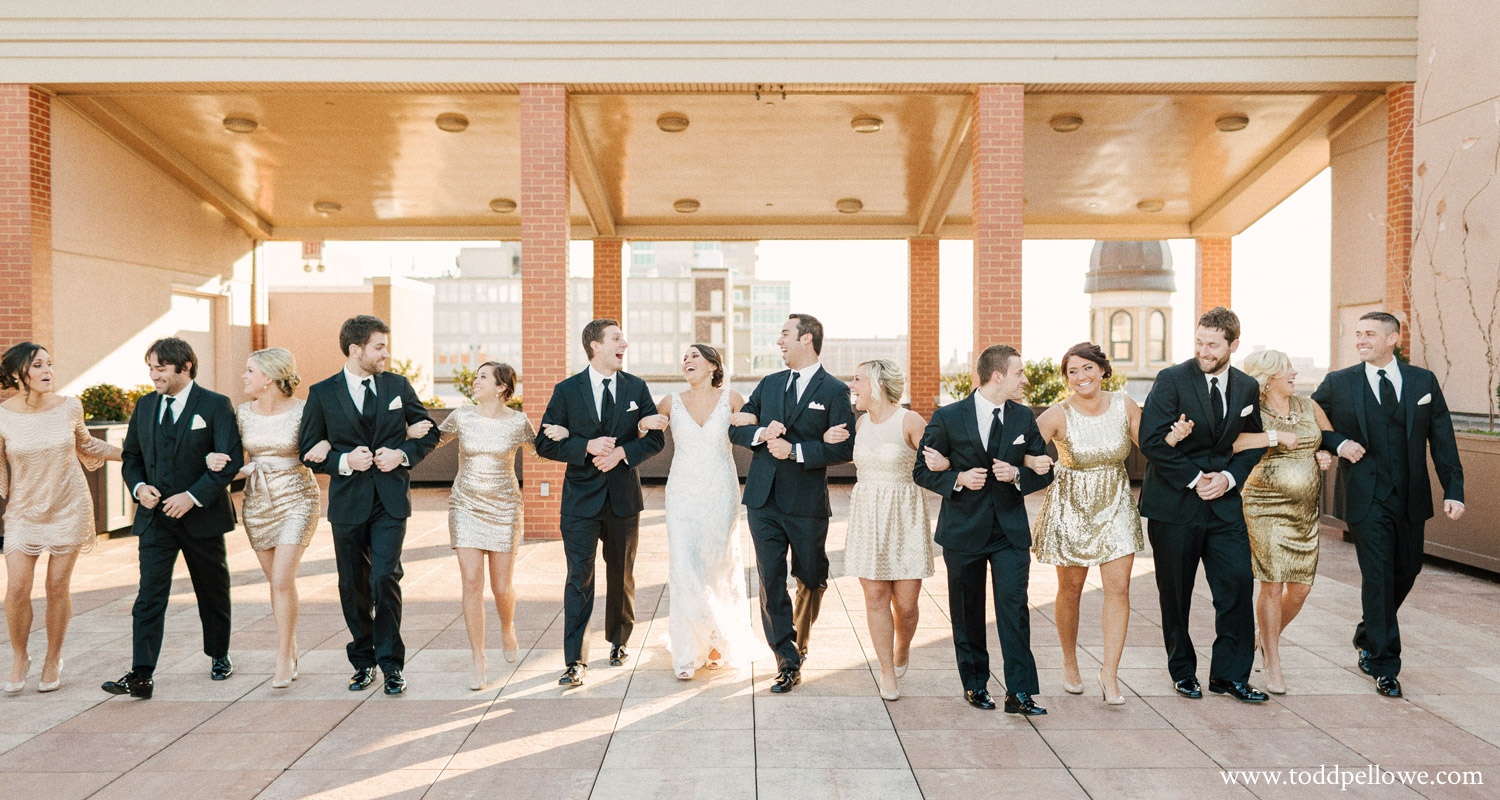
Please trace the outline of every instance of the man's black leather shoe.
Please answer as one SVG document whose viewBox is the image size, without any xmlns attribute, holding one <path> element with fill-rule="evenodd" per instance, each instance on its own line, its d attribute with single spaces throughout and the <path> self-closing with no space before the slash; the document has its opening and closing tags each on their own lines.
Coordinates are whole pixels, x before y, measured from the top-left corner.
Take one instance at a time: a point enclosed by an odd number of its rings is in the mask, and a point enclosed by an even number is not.
<svg viewBox="0 0 1500 800">
<path fill-rule="evenodd" d="M 1202 695 L 1201 687 L 1198 681 L 1195 677 L 1188 677 L 1174 682 L 1174 691 L 1181 696 L 1191 699 L 1200 699 Z"/>
<path fill-rule="evenodd" d="M 570 665 L 564 675 L 559 679 L 558 684 L 564 686 L 579 686 L 583 684 L 586 673 L 586 665 L 580 661 Z"/>
<path fill-rule="evenodd" d="M 623 666 L 629 657 L 629 654 L 624 644 L 616 644 L 611 647 L 609 662 L 611 666 Z"/>
<path fill-rule="evenodd" d="M 154 689 L 154 683 L 152 677 L 144 677 L 132 670 L 116 681 L 105 682 L 100 687 L 105 691 L 114 695 L 128 694 L 133 697 L 141 699 L 151 699 Z"/>
<path fill-rule="evenodd" d="M 1370 651 L 1357 647 L 1359 669 L 1365 674 L 1374 678 L 1375 676 L 1369 664 L 1369 662 L 1373 655 Z"/>
<path fill-rule="evenodd" d="M 1019 692 L 1012 694 L 1007 694 L 1005 699 L 1004 708 L 1005 713 L 1020 714 L 1028 716 L 1038 716 L 1047 714 L 1047 710 L 1037 705 L 1029 693 Z"/>
<path fill-rule="evenodd" d="M 784 669 L 779 673 L 778 677 L 769 690 L 774 693 L 787 693 L 800 683 L 800 670 Z"/>
<path fill-rule="evenodd" d="M 973 707 L 983 710 L 994 710 L 996 706 L 986 689 L 978 690 L 966 690 L 964 694 L 965 700 Z"/>
<path fill-rule="evenodd" d="M 1209 691 L 1218 694 L 1226 694 L 1240 701 L 1250 703 L 1259 703 L 1264 702 L 1269 698 L 1266 694 L 1256 689 L 1247 682 L 1233 681 L 1223 679 L 1211 678 L 1209 682 Z"/>
<path fill-rule="evenodd" d="M 212 659 L 211 673 L 211 678 L 216 681 L 220 681 L 228 679 L 233 673 L 234 669 L 230 658 L 226 655 L 225 657 Z"/>
<path fill-rule="evenodd" d="M 407 684 L 400 670 L 392 670 L 384 673 L 384 694 L 389 695 L 400 695 L 406 691 Z"/>
<path fill-rule="evenodd" d="M 357 668 L 354 674 L 350 677 L 348 688 L 351 691 L 361 691 L 372 685 L 375 679 L 375 667 L 367 667 Z"/>
<path fill-rule="evenodd" d="M 1375 682 L 1377 692 L 1383 696 L 1395 698 L 1400 698 L 1403 696 L 1400 684 L 1397 678 L 1391 675 L 1376 677 Z"/>
</svg>

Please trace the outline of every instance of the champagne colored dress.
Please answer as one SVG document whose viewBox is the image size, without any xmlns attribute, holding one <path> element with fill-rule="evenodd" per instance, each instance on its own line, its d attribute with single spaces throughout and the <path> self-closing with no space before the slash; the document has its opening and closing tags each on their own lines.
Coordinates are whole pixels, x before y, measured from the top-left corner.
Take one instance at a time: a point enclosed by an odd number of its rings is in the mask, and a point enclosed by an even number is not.
<svg viewBox="0 0 1500 800">
<path fill-rule="evenodd" d="M 1125 392 L 1112 392 L 1108 408 L 1096 417 L 1079 412 L 1066 399 L 1062 403 L 1066 417 L 1066 434 L 1055 442 L 1058 454 L 1053 483 L 1049 487 L 1034 526 L 1033 552 L 1039 562 L 1061 566 L 1092 566 L 1107 563 L 1145 548 L 1138 509 L 1133 499 L 1125 463 L 1131 451 L 1128 406 Z"/>
<path fill-rule="evenodd" d="M 94 508 L 82 468 L 97 470 L 111 456 L 119 457 L 119 449 L 89 434 L 85 426 L 83 409 L 78 398 L 68 397 L 53 409 L 35 413 L 17 413 L 0 407 L 0 496 L 8 499 L 4 514 L 4 552 L 18 551 L 31 555 L 63 555 L 91 550 L 96 538 Z"/>
<path fill-rule="evenodd" d="M 319 491 L 314 475 L 300 460 L 300 424 L 305 401 L 298 400 L 293 407 L 279 414 L 267 416 L 256 413 L 249 401 L 240 405 L 236 413 L 245 455 L 245 464 L 250 470 L 246 482 L 243 504 L 243 523 L 252 548 L 258 551 L 269 550 L 282 545 L 308 546 L 318 525 Z"/>
<path fill-rule="evenodd" d="M 1318 503 L 1321 486 L 1321 473 L 1314 458 L 1321 441 L 1321 433 L 1309 399 L 1294 396 L 1289 400 L 1292 413 L 1287 419 L 1277 416 L 1264 406 L 1259 409 L 1265 430 L 1290 431 L 1298 436 L 1296 449 L 1270 448 L 1251 472 L 1242 491 L 1242 500 L 1249 537 L 1254 575 L 1259 581 L 1313 584 L 1319 553 L 1319 516 Z"/>
<path fill-rule="evenodd" d="M 489 418 L 480 413 L 477 406 L 467 405 L 455 409 L 440 425 L 440 446 L 457 438 L 460 449 L 458 471 L 452 486 L 449 509 L 450 546 L 509 553 L 519 546 L 523 537 L 522 496 L 514 468 L 517 447 L 535 455 L 533 427 L 526 414 L 516 411 L 500 418 Z"/>
<path fill-rule="evenodd" d="M 851 495 L 846 537 L 844 574 L 872 580 L 895 580 L 922 579 L 934 575 L 933 537 L 925 502 L 925 493 L 913 481 L 912 468 L 916 454 L 906 441 L 903 428 L 904 416 L 915 412 L 900 409 L 880 424 L 867 415 L 855 438 L 853 461 L 857 469 L 857 481 Z"/>
</svg>

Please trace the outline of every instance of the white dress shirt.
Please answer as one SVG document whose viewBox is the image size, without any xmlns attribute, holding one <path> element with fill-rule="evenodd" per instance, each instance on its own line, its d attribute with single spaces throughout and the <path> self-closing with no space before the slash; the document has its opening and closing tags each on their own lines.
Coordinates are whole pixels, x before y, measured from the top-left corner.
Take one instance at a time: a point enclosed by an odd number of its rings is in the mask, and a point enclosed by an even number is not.
<svg viewBox="0 0 1500 800">
<path fill-rule="evenodd" d="M 1375 398 L 1380 399 L 1380 379 L 1379 370 L 1386 370 L 1386 376 L 1393 385 L 1398 403 L 1402 397 L 1403 377 L 1398 366 L 1398 359 L 1392 357 L 1388 364 L 1377 366 L 1369 362 L 1365 363 L 1365 373 Z"/>
<path fill-rule="evenodd" d="M 989 433 L 994 420 L 993 412 L 996 408 L 1000 409 L 999 419 L 1003 430 L 1005 415 L 1005 406 L 1003 402 L 997 406 L 986 398 L 978 391 L 974 391 L 975 411 L 981 442 L 987 453 L 989 446 Z M 1019 487 L 1020 475 L 1019 470 L 1011 482 Z M 954 492 L 960 491 L 964 488 L 961 484 L 955 484 Z"/>
<path fill-rule="evenodd" d="M 784 395 L 787 389 L 791 386 L 792 376 L 796 375 L 796 401 L 799 402 L 813 379 L 821 368 L 821 363 L 816 361 L 814 363 L 799 370 L 792 370 L 785 383 L 778 390 Z M 760 445 L 766 429 L 763 425 L 758 429 L 752 443 L 752 447 Z M 802 445 L 798 442 L 795 446 L 795 460 L 799 463 L 803 463 Z M 790 415 L 792 409 L 784 409 L 784 413 Z"/>
<path fill-rule="evenodd" d="M 357 414 L 362 414 L 366 391 L 370 391 L 378 401 L 379 395 L 374 389 L 376 383 L 374 374 L 360 377 L 351 372 L 346 364 L 343 373 L 349 394 L 353 402 Z M 352 475 L 354 471 L 348 464 L 348 452 L 340 456 L 338 468 L 339 474 L 343 476 Z M 409 458 L 403 450 L 402 461 L 404 466 L 411 467 Z M 371 380 L 370 389 L 366 389 L 364 381 Z M 379 409 L 377 405 L 377 414 Z"/>
<path fill-rule="evenodd" d="M 1218 378 L 1218 387 L 1223 401 L 1224 415 L 1219 421 L 1222 425 L 1229 417 L 1228 387 L 1229 383 L 1229 368 L 1227 364 L 1217 374 L 1204 373 L 1205 384 L 1210 398 L 1210 411 L 1212 411 L 1212 393 L 1214 386 L 1214 379 Z M 1232 474 L 1226 470 L 1221 473 L 1228 479 L 1229 486 L 1225 493 L 1234 489 L 1237 482 Z M 1188 485 L 1188 489 L 1195 489 L 1199 481 L 1205 476 L 1201 471 Z"/>
<path fill-rule="evenodd" d="M 162 424 L 163 419 L 166 414 L 170 413 L 172 417 L 169 423 L 175 425 L 178 421 L 195 385 L 194 381 L 190 380 L 176 394 L 166 395 L 159 402 L 158 415 L 156 419 L 158 425 Z M 185 492 L 196 506 L 202 507 L 201 503 L 189 492 Z M 132 489 L 132 496 L 145 482 L 138 482 Z M 169 396 L 172 400 L 171 406 L 169 410 L 166 400 Z"/>
<path fill-rule="evenodd" d="M 617 372 L 608 377 L 597 371 L 591 363 L 587 370 L 591 385 L 596 414 L 602 422 L 603 418 L 603 408 L 604 384 L 605 379 L 610 381 L 609 388 L 614 400 L 617 414 L 619 413 L 621 400 L 619 376 L 622 372 Z M 628 457 L 624 457 L 623 463 L 629 464 Z"/>
</svg>

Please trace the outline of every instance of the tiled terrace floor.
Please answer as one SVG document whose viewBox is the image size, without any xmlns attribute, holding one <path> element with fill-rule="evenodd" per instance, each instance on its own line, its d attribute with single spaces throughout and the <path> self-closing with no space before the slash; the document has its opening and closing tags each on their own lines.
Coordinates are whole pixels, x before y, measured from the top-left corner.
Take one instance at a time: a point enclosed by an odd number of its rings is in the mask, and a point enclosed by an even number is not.
<svg viewBox="0 0 1500 800">
<path fill-rule="evenodd" d="M 1358 612 L 1358 574 L 1351 545 L 1325 534 L 1318 583 L 1283 647 L 1289 693 L 1257 708 L 1215 695 L 1193 702 L 1173 696 L 1165 670 L 1149 553 L 1137 559 L 1131 625 L 1122 672 L 1127 704 L 1108 708 L 1094 694 L 1064 695 L 1053 620 L 1054 572 L 1040 565 L 1031 570 L 1032 635 L 1049 716 L 1029 720 L 970 708 L 962 702 L 951 648 L 941 559 L 922 601 L 922 619 L 901 701 L 878 699 L 858 581 L 838 578 L 825 602 L 802 687 L 786 697 L 768 694 L 773 663 L 676 681 L 663 643 L 669 610 L 661 487 L 648 487 L 637 573 L 639 619 L 633 660 L 620 669 L 601 662 L 608 649 L 596 634 L 587 686 L 560 690 L 562 552 L 558 542 L 525 544 L 516 571 L 523 657 L 513 666 L 491 649 L 491 684 L 481 692 L 467 690 L 468 649 L 458 602 L 458 569 L 446 538 L 445 490 L 420 489 L 407 543 L 405 584 L 409 693 L 399 698 L 347 691 L 343 625 L 326 522 L 301 568 L 301 678 L 290 690 L 270 690 L 274 636 L 265 581 L 241 533 L 229 536 L 234 577 L 234 677 L 210 682 L 187 575 L 180 568 L 154 700 L 109 699 L 97 686 L 129 668 L 131 603 L 137 572 L 133 539 L 107 541 L 78 564 L 63 690 L 45 695 L 34 691 L 44 647 L 40 599 L 30 646 L 35 663 L 26 693 L 0 698 L 0 798 L 529 798 L 856 798 L 1407 797 L 1494 797 L 1500 774 L 1500 585 L 1429 564 L 1402 613 L 1407 700 L 1381 699 L 1354 666 L 1349 640 Z M 1359 767 L 1372 763 L 1388 769 L 1479 770 L 1485 787 L 1228 786 L 1221 769 Z M 1085 598 L 1081 661 L 1089 684 L 1099 655 L 1099 593 L 1093 584 Z M 1206 671 L 1212 608 L 1200 577 L 1194 629 Z M 836 515 L 829 541 L 836 576 L 841 570 L 847 486 L 836 488 Z M 498 624 L 490 610 L 491 643 L 498 645 Z"/>
</svg>

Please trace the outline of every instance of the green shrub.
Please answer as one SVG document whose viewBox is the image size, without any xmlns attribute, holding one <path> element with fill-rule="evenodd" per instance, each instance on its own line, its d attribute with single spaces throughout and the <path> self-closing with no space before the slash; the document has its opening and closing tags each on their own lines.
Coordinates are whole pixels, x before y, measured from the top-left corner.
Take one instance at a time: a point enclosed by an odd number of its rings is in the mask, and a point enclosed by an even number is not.
<svg viewBox="0 0 1500 800">
<path fill-rule="evenodd" d="M 86 420 L 93 422 L 122 422 L 128 420 L 133 407 L 126 392 L 119 387 L 112 384 L 97 384 L 82 391 L 78 396 L 84 411 Z"/>
<path fill-rule="evenodd" d="M 1036 406 L 1050 406 L 1062 400 L 1069 393 L 1066 383 L 1061 374 L 1058 364 L 1051 357 L 1025 363 L 1024 368 L 1027 384 L 1023 391 L 1026 404 Z"/>
<path fill-rule="evenodd" d="M 942 389 L 951 397 L 961 400 L 973 391 L 973 376 L 971 371 L 963 371 L 944 376 L 941 380 Z"/>
</svg>

